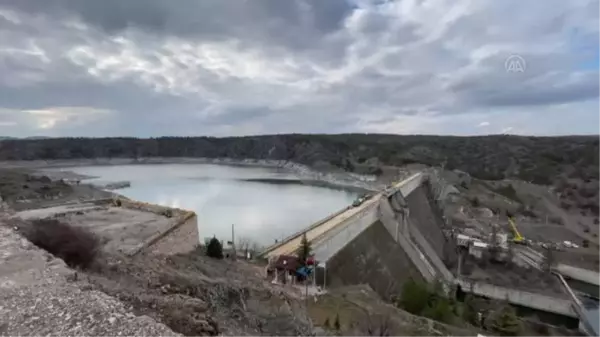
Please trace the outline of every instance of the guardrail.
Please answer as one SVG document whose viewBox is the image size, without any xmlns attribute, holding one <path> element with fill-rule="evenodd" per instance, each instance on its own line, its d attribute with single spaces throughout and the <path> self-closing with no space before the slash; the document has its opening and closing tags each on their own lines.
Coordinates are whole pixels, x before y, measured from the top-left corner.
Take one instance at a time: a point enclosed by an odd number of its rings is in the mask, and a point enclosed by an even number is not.
<svg viewBox="0 0 600 337">
<path fill-rule="evenodd" d="M 341 222 L 334 228 L 320 235 L 317 241 L 313 241 L 313 249 L 315 256 L 319 262 L 326 262 L 350 242 L 359 235 L 367 228 L 377 221 L 377 217 L 375 213 L 374 220 L 367 224 L 362 224 L 361 221 L 370 212 L 376 212 L 376 204 L 372 204 L 364 208 L 364 209 Z M 339 249 L 330 250 L 329 245 L 336 240 L 342 240 L 340 236 L 344 232 L 348 233 L 343 240 L 345 243 L 338 245 Z M 357 230 L 351 231 L 350 227 L 358 223 L 359 228 L 354 228 Z"/>
<path fill-rule="evenodd" d="M 334 236 L 338 233 L 342 231 L 349 223 L 352 219 L 352 221 L 370 211 L 378 204 L 374 202 L 374 203 L 370 204 L 354 214 L 343 220 L 337 225 L 333 228 L 323 233 L 316 237 L 311 240 L 313 247 L 317 246 L 323 241 L 327 239 L 325 238 L 332 235 Z"/>
<path fill-rule="evenodd" d="M 293 234 L 285 238 L 279 242 L 269 247 L 257 256 L 263 256 L 285 244 L 294 239 L 315 228 L 350 209 L 353 206 L 348 206 L 334 213 L 306 228 L 296 232 Z"/>
</svg>

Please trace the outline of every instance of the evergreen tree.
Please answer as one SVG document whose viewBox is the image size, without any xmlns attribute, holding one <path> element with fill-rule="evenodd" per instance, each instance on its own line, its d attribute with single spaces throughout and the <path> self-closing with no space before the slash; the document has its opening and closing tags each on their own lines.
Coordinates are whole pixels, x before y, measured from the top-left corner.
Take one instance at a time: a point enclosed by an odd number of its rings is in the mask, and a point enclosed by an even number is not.
<svg viewBox="0 0 600 337">
<path fill-rule="evenodd" d="M 311 254 L 312 248 L 310 243 L 307 239 L 306 234 L 304 234 L 301 240 L 300 246 L 298 248 L 297 252 L 297 256 L 299 260 L 301 265 L 306 265 L 307 260 Z"/>
<path fill-rule="evenodd" d="M 215 237 L 213 237 L 209 242 L 206 248 L 206 255 L 213 258 L 222 259 L 223 257 L 223 251 L 221 242 Z"/>
</svg>

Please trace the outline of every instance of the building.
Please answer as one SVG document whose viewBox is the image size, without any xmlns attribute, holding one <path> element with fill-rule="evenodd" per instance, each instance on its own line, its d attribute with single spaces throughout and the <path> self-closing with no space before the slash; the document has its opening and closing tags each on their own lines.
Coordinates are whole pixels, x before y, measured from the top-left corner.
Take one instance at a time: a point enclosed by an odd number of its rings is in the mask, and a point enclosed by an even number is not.
<svg viewBox="0 0 600 337">
<path fill-rule="evenodd" d="M 296 272 L 301 265 L 299 260 L 296 256 L 286 255 L 281 255 L 268 263 L 267 269 L 267 277 L 276 283 L 290 284 L 294 284 L 296 279 Z"/>
<path fill-rule="evenodd" d="M 302 280 L 309 277 L 312 273 L 315 262 L 314 257 L 309 257 L 306 262 L 306 266 L 304 266 L 296 256 L 288 255 L 281 255 L 271 261 L 270 260 L 266 270 L 267 277 L 273 282 L 287 284 L 295 284 L 298 280 Z"/>
<path fill-rule="evenodd" d="M 471 245 L 469 247 L 469 255 L 470 255 L 478 259 L 482 258 L 485 251 L 487 251 L 489 245 L 486 243 L 479 241 L 473 241 Z"/>
</svg>

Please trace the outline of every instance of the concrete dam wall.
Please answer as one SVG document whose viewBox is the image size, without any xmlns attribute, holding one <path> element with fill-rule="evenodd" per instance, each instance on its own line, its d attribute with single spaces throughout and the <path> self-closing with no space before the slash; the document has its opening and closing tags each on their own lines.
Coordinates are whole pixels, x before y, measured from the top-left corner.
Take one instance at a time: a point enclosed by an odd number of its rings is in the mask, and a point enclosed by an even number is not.
<svg viewBox="0 0 600 337">
<path fill-rule="evenodd" d="M 327 287 L 334 287 L 355 284 L 367 284 L 379 294 L 382 298 L 387 299 L 393 294 L 398 294 L 401 290 L 403 283 L 410 279 L 424 280 L 419 271 L 414 265 L 403 249 L 395 241 L 381 222 L 377 221 L 371 225 L 360 235 L 355 238 L 328 261 L 324 279 Z"/>
<path fill-rule="evenodd" d="M 410 210 L 409 219 L 411 225 L 415 226 L 422 235 L 427 241 L 437 256 L 441 257 L 444 263 L 449 268 L 456 267 L 458 258 L 454 242 L 449 238 L 446 237 L 443 231 L 444 223 L 439 210 L 428 188 L 428 183 L 426 182 L 415 189 L 412 193 L 405 197 L 407 203 Z"/>
</svg>

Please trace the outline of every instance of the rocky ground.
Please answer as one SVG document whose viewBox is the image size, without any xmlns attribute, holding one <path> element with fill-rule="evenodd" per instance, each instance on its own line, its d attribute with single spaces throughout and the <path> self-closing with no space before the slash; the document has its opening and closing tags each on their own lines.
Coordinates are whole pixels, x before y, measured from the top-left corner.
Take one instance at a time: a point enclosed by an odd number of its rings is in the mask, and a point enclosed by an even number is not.
<svg viewBox="0 0 600 337">
<path fill-rule="evenodd" d="M 120 336 L 133 335 L 151 336 L 156 335 L 178 335 L 166 326 L 145 315 L 135 315 L 128 306 L 103 292 L 97 290 L 76 272 L 66 266 L 64 262 L 32 244 L 0 220 L 0 336 L 57 335 L 87 335 L 91 336 L 104 335 Z"/>
<path fill-rule="evenodd" d="M 508 222 L 509 215 L 514 218 L 518 229 L 522 236 L 531 241 L 533 248 L 542 251 L 541 244 L 546 243 L 556 245 L 560 251 L 555 254 L 559 262 L 576 265 L 584 268 L 598 270 L 599 259 L 598 250 L 599 244 L 597 219 L 598 215 L 592 210 L 581 211 L 577 210 L 566 210 L 561 207 L 560 193 L 550 186 L 543 186 L 516 180 L 489 181 L 474 178 L 463 172 L 445 171 L 440 173 L 446 181 L 456 187 L 458 193 L 447 197 L 444 202 L 445 214 L 455 228 L 468 235 L 487 239 L 491 233 L 491 224 L 499 225 L 499 231 L 506 233 L 511 237 L 515 234 Z M 564 246 L 564 241 L 570 241 L 578 245 L 577 250 Z"/>
<path fill-rule="evenodd" d="M 103 191 L 86 184 L 69 184 L 60 178 L 52 179 L 33 170 L 21 168 L 21 169 L 11 168 L 13 169 L 0 168 L 0 202 L 4 202 L 13 210 L 20 210 L 47 207 L 64 204 L 70 202 L 76 202 L 94 199 L 110 198 L 113 194 L 109 192 Z"/>
</svg>

